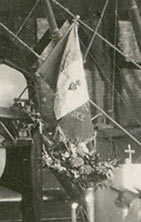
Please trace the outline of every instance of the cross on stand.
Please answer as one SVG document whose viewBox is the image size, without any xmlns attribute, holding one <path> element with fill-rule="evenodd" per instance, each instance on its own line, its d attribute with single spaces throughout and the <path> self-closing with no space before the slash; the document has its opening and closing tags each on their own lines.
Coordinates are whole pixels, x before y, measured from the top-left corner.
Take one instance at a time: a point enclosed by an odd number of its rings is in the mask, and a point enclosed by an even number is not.
<svg viewBox="0 0 141 222">
<path fill-rule="evenodd" d="M 129 159 L 127 159 L 131 162 L 129 163 L 132 163 L 132 154 L 136 153 L 134 152 L 136 151 L 131 149 L 131 145 L 129 143 L 128 145 L 128 149 L 124 150 L 126 151 L 124 152 L 129 154 Z"/>
</svg>

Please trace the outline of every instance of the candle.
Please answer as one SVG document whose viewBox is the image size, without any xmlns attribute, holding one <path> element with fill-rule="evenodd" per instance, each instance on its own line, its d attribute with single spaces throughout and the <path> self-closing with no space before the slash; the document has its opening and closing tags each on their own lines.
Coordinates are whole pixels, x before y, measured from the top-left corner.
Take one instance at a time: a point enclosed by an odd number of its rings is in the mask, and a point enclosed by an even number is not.
<svg viewBox="0 0 141 222">
<path fill-rule="evenodd" d="M 72 222 L 77 222 L 77 211 L 78 203 L 74 202 L 73 204 L 72 202 L 72 211 L 71 212 Z"/>
<path fill-rule="evenodd" d="M 94 188 L 91 187 L 87 189 L 86 192 L 86 200 L 85 198 L 86 202 L 86 206 L 88 215 L 88 221 L 90 222 L 94 222 L 95 220 L 95 213 L 94 215 L 95 211 L 94 194 Z"/>
</svg>

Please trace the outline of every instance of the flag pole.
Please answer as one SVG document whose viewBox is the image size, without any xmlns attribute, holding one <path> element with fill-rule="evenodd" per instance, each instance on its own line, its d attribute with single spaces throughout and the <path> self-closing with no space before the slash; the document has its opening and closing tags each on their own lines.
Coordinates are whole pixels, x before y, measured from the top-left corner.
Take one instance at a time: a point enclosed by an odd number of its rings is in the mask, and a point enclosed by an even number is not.
<svg viewBox="0 0 141 222">
<path fill-rule="evenodd" d="M 123 127 L 118 123 L 111 117 L 102 109 L 95 103 L 93 101 L 89 100 L 90 104 L 91 104 L 98 110 L 102 113 L 103 113 L 103 115 L 113 123 L 119 128 L 127 135 L 135 142 L 141 147 L 141 142 L 138 140 L 129 132 Z"/>
</svg>

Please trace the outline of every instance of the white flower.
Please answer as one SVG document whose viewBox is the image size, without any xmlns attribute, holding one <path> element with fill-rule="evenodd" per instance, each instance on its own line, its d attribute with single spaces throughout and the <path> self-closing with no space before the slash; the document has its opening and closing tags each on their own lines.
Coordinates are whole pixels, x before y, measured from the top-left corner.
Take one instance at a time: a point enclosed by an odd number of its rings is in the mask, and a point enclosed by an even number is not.
<svg viewBox="0 0 141 222">
<path fill-rule="evenodd" d="M 61 167 L 61 163 L 59 161 L 54 164 L 54 168 L 59 170 Z"/>
<path fill-rule="evenodd" d="M 72 170 L 72 172 L 74 176 L 75 179 L 79 178 L 80 176 L 79 172 L 75 170 Z"/>
<path fill-rule="evenodd" d="M 70 159 L 70 162 L 72 167 L 77 167 L 75 168 L 82 166 L 84 164 L 84 160 L 80 157 L 76 157 L 75 159 L 74 157 Z"/>
<path fill-rule="evenodd" d="M 61 165 L 58 171 L 60 172 L 65 171 L 66 171 L 66 168 L 62 166 Z"/>
<path fill-rule="evenodd" d="M 79 151 L 81 155 L 82 151 L 83 153 L 87 153 L 88 155 L 89 151 L 85 143 L 83 142 L 82 142 L 78 144 L 78 153 Z"/>
<path fill-rule="evenodd" d="M 71 157 L 70 156 L 70 153 L 66 151 L 66 152 L 62 154 L 62 157 L 67 158 Z"/>
<path fill-rule="evenodd" d="M 43 159 L 44 163 L 45 164 L 50 167 L 53 163 L 53 161 L 51 157 L 46 153 L 47 154 L 43 155 Z"/>
<path fill-rule="evenodd" d="M 71 153 L 72 151 L 72 156 L 75 157 L 77 157 L 77 152 L 76 151 L 77 147 L 72 143 L 71 142 L 69 146 L 70 148 Z"/>
<path fill-rule="evenodd" d="M 80 167 L 80 174 L 84 174 L 88 175 L 92 173 L 93 171 L 92 167 L 88 165 L 83 165 L 85 166 Z"/>
</svg>

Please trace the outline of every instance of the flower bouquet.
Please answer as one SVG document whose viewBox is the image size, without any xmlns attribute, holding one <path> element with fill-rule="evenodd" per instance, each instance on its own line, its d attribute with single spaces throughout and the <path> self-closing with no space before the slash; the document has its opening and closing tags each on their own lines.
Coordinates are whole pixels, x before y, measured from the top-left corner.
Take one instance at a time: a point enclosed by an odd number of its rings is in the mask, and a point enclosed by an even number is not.
<svg viewBox="0 0 141 222">
<path fill-rule="evenodd" d="M 43 165 L 48 167 L 57 177 L 70 196 L 75 200 L 80 198 L 81 193 L 90 187 L 94 187 L 95 189 L 99 186 L 106 185 L 107 181 L 112 174 L 114 167 L 117 163 L 115 159 L 114 160 L 102 161 L 99 153 L 96 152 L 94 148 L 90 151 L 88 147 L 88 142 L 81 142 L 77 141 L 76 143 L 72 143 L 69 141 L 67 141 L 64 135 L 61 135 L 61 140 L 55 138 L 50 139 L 47 136 L 43 135 L 44 146 L 42 159 L 43 161 Z"/>
<path fill-rule="evenodd" d="M 94 222 L 94 215 L 95 217 L 94 208 L 94 190 L 99 186 L 107 186 L 107 180 L 112 174 L 113 170 L 117 163 L 117 161 L 115 160 L 102 161 L 99 153 L 96 152 L 95 147 L 88 148 L 90 141 L 84 142 L 77 141 L 74 143 L 68 141 L 63 133 L 59 132 L 59 138 L 53 137 L 51 139 L 43 134 L 43 154 L 42 158 L 43 162 L 43 165 L 48 167 L 53 173 L 57 178 L 69 195 L 74 203 L 78 203 L 71 206 L 78 206 L 78 211 L 80 215 L 82 221 Z M 77 216 L 75 208 L 72 208 L 72 221 L 76 222 L 76 218 Z"/>
</svg>

